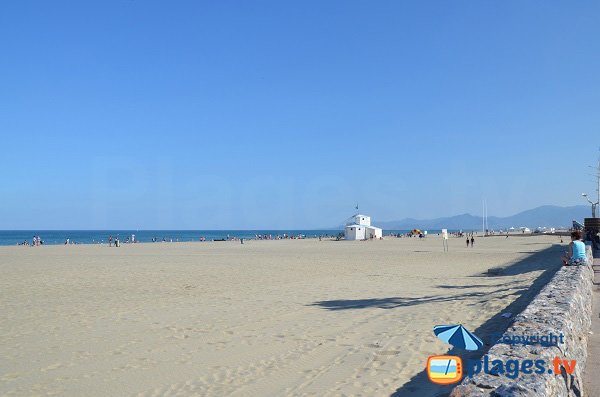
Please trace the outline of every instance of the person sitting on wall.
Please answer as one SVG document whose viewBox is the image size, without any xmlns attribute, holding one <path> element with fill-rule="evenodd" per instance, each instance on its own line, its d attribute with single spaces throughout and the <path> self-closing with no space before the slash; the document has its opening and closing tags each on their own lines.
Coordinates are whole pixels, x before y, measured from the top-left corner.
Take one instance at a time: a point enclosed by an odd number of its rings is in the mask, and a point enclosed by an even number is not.
<svg viewBox="0 0 600 397">
<path fill-rule="evenodd" d="M 582 235 L 581 231 L 576 230 L 576 231 L 571 232 L 571 239 L 572 241 L 569 245 L 569 250 L 566 256 L 561 257 L 563 264 L 567 266 L 572 265 L 583 265 L 587 263 L 586 249 L 585 244 L 581 241 Z"/>
</svg>

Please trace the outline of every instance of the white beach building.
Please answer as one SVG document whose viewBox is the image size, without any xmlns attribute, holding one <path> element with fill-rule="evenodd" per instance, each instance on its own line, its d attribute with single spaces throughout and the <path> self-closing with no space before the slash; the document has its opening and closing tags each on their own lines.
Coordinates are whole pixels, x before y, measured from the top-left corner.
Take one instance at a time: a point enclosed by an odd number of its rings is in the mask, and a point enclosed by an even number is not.
<svg viewBox="0 0 600 397">
<path fill-rule="evenodd" d="M 369 216 L 364 215 L 360 214 L 357 214 L 350 218 L 350 221 L 346 223 L 345 230 L 345 240 L 363 240 L 372 238 L 377 239 L 382 237 L 382 229 L 377 227 L 371 226 L 371 221 Z"/>
</svg>

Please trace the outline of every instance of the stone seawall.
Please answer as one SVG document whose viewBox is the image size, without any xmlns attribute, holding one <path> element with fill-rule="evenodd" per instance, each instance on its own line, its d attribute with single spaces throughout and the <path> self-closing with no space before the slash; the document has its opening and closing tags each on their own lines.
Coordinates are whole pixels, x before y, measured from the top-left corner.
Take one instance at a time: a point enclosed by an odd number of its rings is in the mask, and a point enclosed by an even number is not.
<svg viewBox="0 0 600 397">
<path fill-rule="evenodd" d="M 511 379 L 503 375 L 495 375 L 480 373 L 472 377 L 465 376 L 462 382 L 451 392 L 451 397 L 474 396 L 583 396 L 583 373 L 587 357 L 587 342 L 591 325 L 593 269 L 589 266 L 568 266 L 561 268 L 521 314 L 516 316 L 512 324 L 504 335 L 564 335 L 564 343 L 560 343 L 556 346 L 544 347 L 539 344 L 529 345 L 519 345 L 497 344 L 491 347 L 487 355 L 490 363 L 497 358 L 505 363 L 509 360 L 546 360 L 546 369 L 552 368 L 552 360 L 556 357 L 577 361 L 574 372 L 570 375 L 561 366 L 561 374 L 528 374 L 520 373 L 516 379 Z"/>
</svg>

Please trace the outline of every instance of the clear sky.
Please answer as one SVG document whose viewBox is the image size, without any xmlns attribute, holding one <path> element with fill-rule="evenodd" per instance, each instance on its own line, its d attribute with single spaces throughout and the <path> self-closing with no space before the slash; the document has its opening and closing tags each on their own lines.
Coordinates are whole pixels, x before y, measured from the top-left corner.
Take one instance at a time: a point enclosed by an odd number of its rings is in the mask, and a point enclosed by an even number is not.
<svg viewBox="0 0 600 397">
<path fill-rule="evenodd" d="M 146 1 L 0 1 L 0 229 L 135 228 L 140 229 L 315 228 L 338 225 L 353 212 L 355 205 L 378 221 L 407 217 L 428 218 L 468 212 L 481 213 L 481 198 L 486 197 L 490 215 L 508 215 L 543 204 L 582 205 L 581 191 L 594 192 L 589 166 L 597 160 L 600 132 L 600 2 L 550 1 Z"/>
</svg>

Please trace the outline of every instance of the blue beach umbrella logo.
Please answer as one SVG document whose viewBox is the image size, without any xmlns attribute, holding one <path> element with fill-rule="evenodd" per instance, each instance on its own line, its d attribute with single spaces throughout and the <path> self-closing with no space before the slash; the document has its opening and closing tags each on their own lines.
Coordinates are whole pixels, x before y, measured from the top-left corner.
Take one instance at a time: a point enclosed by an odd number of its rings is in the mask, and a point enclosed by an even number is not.
<svg viewBox="0 0 600 397">
<path fill-rule="evenodd" d="M 440 339 L 458 348 L 473 351 L 477 350 L 483 346 L 483 342 L 477 336 L 470 332 L 460 324 L 458 325 L 438 325 L 433 328 L 435 335 Z"/>
</svg>

